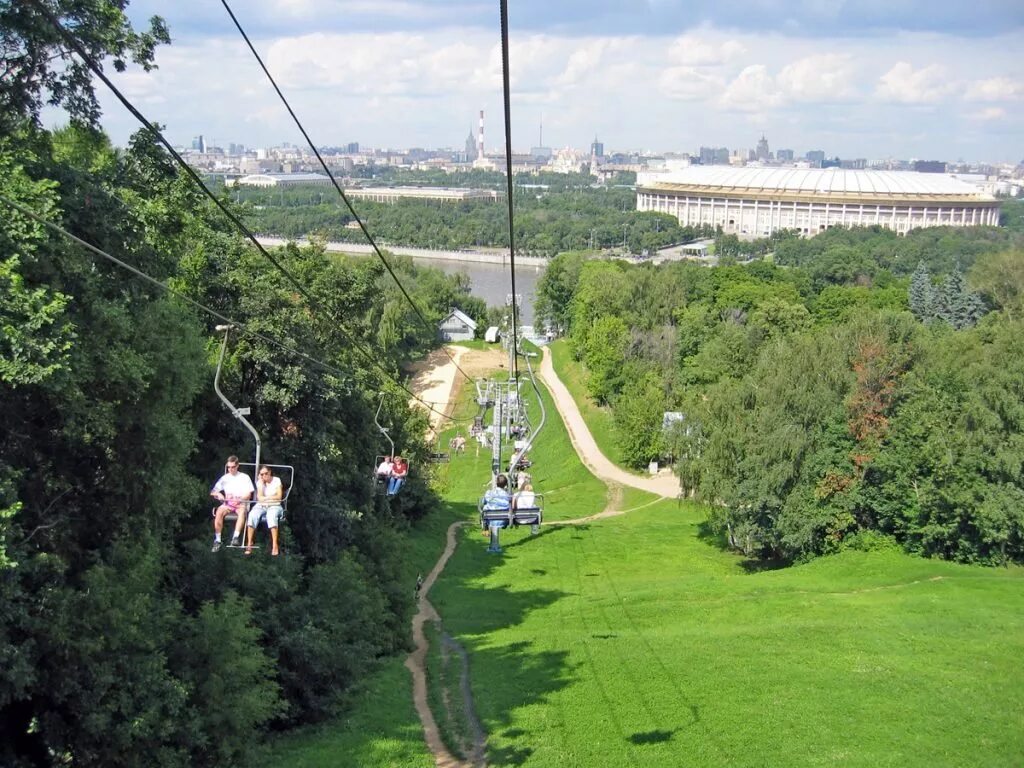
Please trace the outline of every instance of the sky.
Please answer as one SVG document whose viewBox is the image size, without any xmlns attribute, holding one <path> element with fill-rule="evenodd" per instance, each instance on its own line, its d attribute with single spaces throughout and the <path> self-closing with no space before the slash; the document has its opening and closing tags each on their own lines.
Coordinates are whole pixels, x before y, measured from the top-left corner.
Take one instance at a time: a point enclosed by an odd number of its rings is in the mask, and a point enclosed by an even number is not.
<svg viewBox="0 0 1024 768">
<path fill-rule="evenodd" d="M 772 149 L 824 150 L 827 156 L 1013 162 L 1024 158 L 1024 0 L 509 0 L 512 145 L 517 152 L 538 144 L 542 122 L 545 146 L 587 149 L 596 136 L 608 151 L 696 152 L 701 145 L 748 149 L 764 134 Z M 318 146 L 358 142 L 366 148 L 462 147 L 482 108 L 486 114 L 485 142 L 488 153 L 504 146 L 498 0 L 234 0 L 233 9 Z M 211 0 L 133 0 L 128 13 L 138 25 L 156 13 L 168 22 L 174 44 L 158 50 L 156 71 L 110 74 L 147 117 L 166 126 L 170 141 L 187 145 L 197 133 L 224 147 L 231 141 L 253 147 L 303 141 L 219 2 Z M 137 126 L 99 82 L 106 130 L 121 144 Z"/>
</svg>

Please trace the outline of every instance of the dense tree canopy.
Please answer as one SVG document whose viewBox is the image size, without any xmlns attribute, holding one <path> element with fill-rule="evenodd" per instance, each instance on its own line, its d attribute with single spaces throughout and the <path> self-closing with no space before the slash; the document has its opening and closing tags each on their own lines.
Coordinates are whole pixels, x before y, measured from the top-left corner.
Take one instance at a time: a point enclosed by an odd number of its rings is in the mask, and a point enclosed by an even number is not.
<svg viewBox="0 0 1024 768">
<path fill-rule="evenodd" d="M 623 457 L 636 468 L 671 453 L 686 489 L 711 504 L 711 526 L 747 555 L 797 560 L 870 540 L 865 534 L 891 535 L 912 552 L 990 564 L 1024 560 L 1024 522 L 1017 499 L 1024 491 L 1024 430 L 1017 417 L 1024 399 L 1016 380 L 1021 355 L 1014 348 L 1021 335 L 1022 243 L 1020 232 L 987 228 L 958 231 L 943 229 L 914 232 L 905 239 L 879 229 L 832 230 L 809 240 L 780 239 L 775 246 L 776 265 L 765 261 L 711 268 L 679 263 L 633 266 L 620 262 L 592 262 L 572 253 L 556 257 L 538 285 L 537 312 L 568 332 L 572 353 L 585 365 L 590 396 L 611 408 Z M 662 412 L 681 411 L 685 421 L 663 434 Z M 968 282 L 959 269 L 970 266 Z"/>
<path fill-rule="evenodd" d="M 588 176 L 586 184 L 571 184 L 574 175 L 558 175 L 560 183 L 552 183 L 547 190 L 518 186 L 515 195 L 517 252 L 547 256 L 570 250 L 619 248 L 637 254 L 675 243 L 685 242 L 714 231 L 680 226 L 675 217 L 667 214 L 635 211 L 635 194 L 631 189 L 592 187 Z M 455 204 L 404 199 L 390 205 L 359 200 L 354 203 L 360 216 L 380 241 L 397 245 L 445 249 L 508 246 L 507 207 L 501 203 L 474 201 Z M 353 219 L 342 202 L 319 187 L 298 187 L 285 190 L 231 189 L 230 196 L 240 204 L 251 226 L 260 233 L 296 238 L 319 234 L 331 240 L 363 242 L 362 232 L 347 226 Z M 517 184 L 537 185 L 537 176 L 517 176 Z M 458 185 L 460 178 L 458 174 L 442 181 L 447 186 Z"/>
<path fill-rule="evenodd" d="M 435 504 L 423 470 L 425 417 L 409 410 L 404 393 L 386 395 L 384 413 L 392 436 L 415 468 L 401 494 L 390 500 L 375 496 L 369 478 L 373 457 L 383 447 L 372 418 L 379 390 L 393 391 L 403 364 L 437 344 L 433 324 L 454 305 L 481 317 L 485 309 L 458 280 L 398 258 L 393 265 L 428 321 L 424 327 L 377 261 L 337 259 L 319 247 L 283 249 L 276 257 L 316 300 L 312 304 L 228 226 L 145 132 L 119 151 L 93 126 L 91 79 L 73 79 L 30 5 L 0 5 L 7 68 L 18 77 L 3 80 L 12 128 L 0 138 L 0 194 L 254 332 L 232 334 L 221 384 L 234 402 L 251 407 L 251 420 L 263 439 L 263 460 L 296 466 L 282 558 L 210 553 L 209 489 L 229 454 L 252 456 L 251 439 L 213 394 L 212 381 L 220 340 L 210 316 L 0 203 L 0 597 L 0 765 L 238 765 L 266 727 L 312 722 L 332 714 L 376 660 L 405 646 L 411 601 L 402 553 L 404 531 Z M 93 37 L 97 54 L 148 59 L 153 40 L 132 33 L 118 3 L 61 3 L 51 5 Z M 51 97 L 70 109 L 74 125 L 51 133 L 34 124 L 39 105 Z M 48 50 L 52 70 L 30 68 Z"/>
</svg>

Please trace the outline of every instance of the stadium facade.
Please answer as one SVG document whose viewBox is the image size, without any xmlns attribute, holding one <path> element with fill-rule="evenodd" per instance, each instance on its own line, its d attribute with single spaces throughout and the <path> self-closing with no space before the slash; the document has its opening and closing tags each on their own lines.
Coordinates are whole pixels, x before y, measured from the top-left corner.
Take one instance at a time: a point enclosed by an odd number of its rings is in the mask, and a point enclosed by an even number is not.
<svg viewBox="0 0 1024 768">
<path fill-rule="evenodd" d="M 999 200 L 972 185 L 943 174 L 859 170 L 692 166 L 667 173 L 640 174 L 637 183 L 637 210 L 672 214 L 685 226 L 709 225 L 743 237 L 764 237 L 780 230 L 796 230 L 808 237 L 830 228 L 879 225 L 902 234 L 921 227 L 998 225 L 1000 212 Z"/>
</svg>

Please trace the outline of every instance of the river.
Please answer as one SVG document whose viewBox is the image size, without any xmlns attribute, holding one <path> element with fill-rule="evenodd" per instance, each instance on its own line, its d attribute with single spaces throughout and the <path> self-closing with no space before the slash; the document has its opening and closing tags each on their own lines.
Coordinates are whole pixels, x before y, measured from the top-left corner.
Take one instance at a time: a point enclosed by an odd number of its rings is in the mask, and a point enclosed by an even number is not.
<svg viewBox="0 0 1024 768">
<path fill-rule="evenodd" d="M 511 292 L 507 255 L 495 249 L 474 251 L 445 251 L 387 245 L 386 249 L 401 255 L 410 255 L 417 264 L 438 268 L 449 274 L 464 272 L 470 277 L 472 294 L 481 298 L 490 306 L 505 306 L 507 297 Z M 517 257 L 516 278 L 516 292 L 522 297 L 520 325 L 533 325 L 533 305 L 537 283 L 547 260 L 535 257 Z M 372 254 L 373 250 L 368 244 L 327 242 L 325 250 L 357 254 Z M 273 247 L 284 246 L 288 239 L 266 236 L 256 238 L 264 246 Z M 300 238 L 299 244 L 306 244 Z"/>
<path fill-rule="evenodd" d="M 507 297 L 511 293 L 510 282 L 510 273 L 508 267 L 497 264 L 455 262 L 438 259 L 421 259 L 414 257 L 414 261 L 418 264 L 437 268 L 449 274 L 465 272 L 470 279 L 473 295 L 480 297 L 490 306 L 505 306 Z M 533 306 L 537 283 L 542 273 L 541 268 L 536 266 L 521 267 L 517 265 L 516 272 L 516 291 L 522 296 L 521 313 L 521 325 L 533 325 Z"/>
</svg>

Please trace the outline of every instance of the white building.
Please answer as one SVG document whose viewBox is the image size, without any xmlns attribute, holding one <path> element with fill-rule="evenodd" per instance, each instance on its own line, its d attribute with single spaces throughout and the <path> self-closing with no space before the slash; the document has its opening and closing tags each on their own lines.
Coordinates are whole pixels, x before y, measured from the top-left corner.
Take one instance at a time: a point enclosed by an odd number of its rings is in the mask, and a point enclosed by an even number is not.
<svg viewBox="0 0 1024 768">
<path fill-rule="evenodd" d="M 474 339 L 477 323 L 459 309 L 452 309 L 447 317 L 443 319 L 439 325 L 439 332 L 443 341 L 466 341 Z"/>
<path fill-rule="evenodd" d="M 323 174 L 313 173 L 299 173 L 277 174 L 268 173 L 266 174 L 252 174 L 238 179 L 236 183 L 243 186 L 266 187 L 277 187 L 307 185 L 327 185 L 331 183 L 329 177 Z"/>
<path fill-rule="evenodd" d="M 860 226 L 879 225 L 903 234 L 916 227 L 998 225 L 1000 205 L 997 199 L 974 186 L 942 174 L 837 169 L 733 168 L 718 166 L 693 166 L 653 177 L 640 173 L 637 182 L 637 211 L 659 211 L 676 216 L 681 225 L 721 227 L 725 233 L 749 237 L 763 237 L 779 230 L 796 230 L 808 237 L 835 226 Z"/>
<path fill-rule="evenodd" d="M 383 203 L 393 203 L 400 199 L 415 199 L 454 203 L 475 200 L 494 202 L 502 195 L 494 190 L 481 189 L 431 187 L 366 187 L 346 189 L 346 195 L 353 199 L 360 199 Z"/>
</svg>

